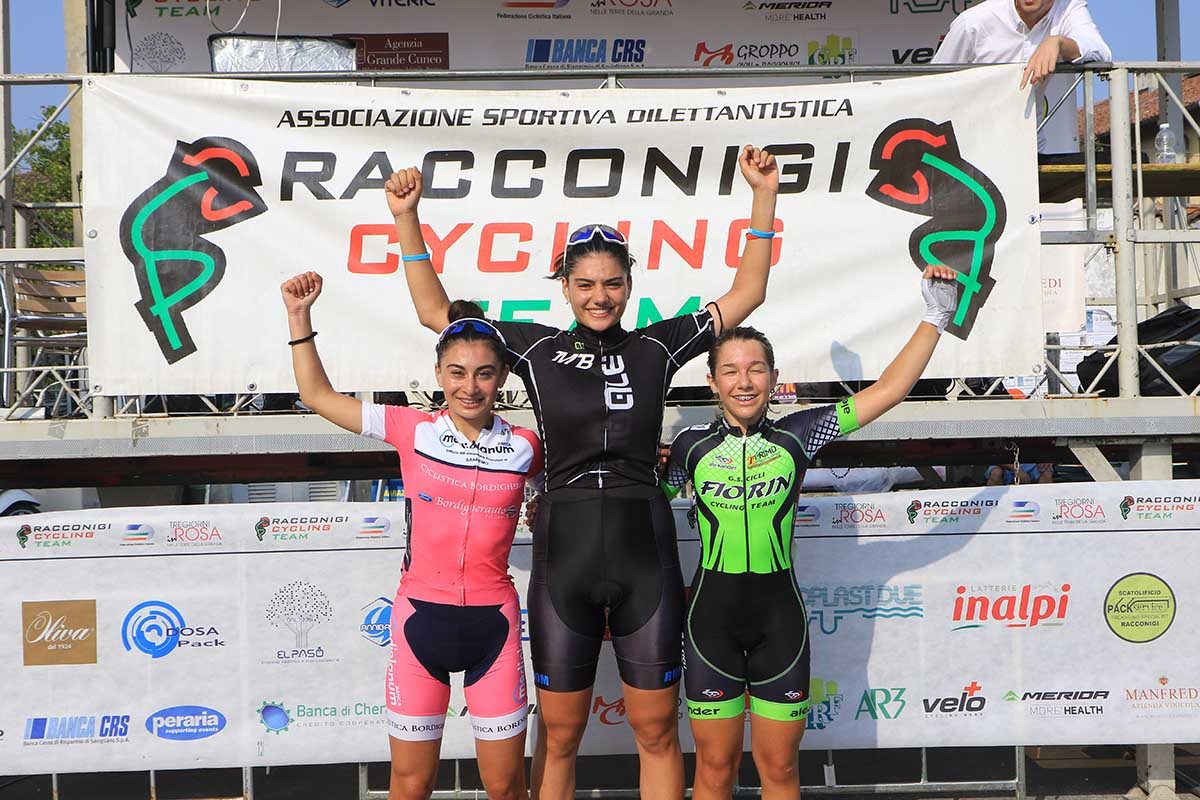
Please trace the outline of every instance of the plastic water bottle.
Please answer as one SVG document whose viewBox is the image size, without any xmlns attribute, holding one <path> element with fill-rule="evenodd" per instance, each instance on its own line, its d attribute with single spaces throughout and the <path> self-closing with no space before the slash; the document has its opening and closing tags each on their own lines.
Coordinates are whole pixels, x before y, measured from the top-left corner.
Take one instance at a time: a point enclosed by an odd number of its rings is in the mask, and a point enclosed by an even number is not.
<svg viewBox="0 0 1200 800">
<path fill-rule="evenodd" d="M 1167 123 L 1161 123 L 1159 130 L 1155 137 L 1156 163 L 1165 164 L 1172 164 L 1176 163 L 1176 139 L 1175 134 Z"/>
</svg>

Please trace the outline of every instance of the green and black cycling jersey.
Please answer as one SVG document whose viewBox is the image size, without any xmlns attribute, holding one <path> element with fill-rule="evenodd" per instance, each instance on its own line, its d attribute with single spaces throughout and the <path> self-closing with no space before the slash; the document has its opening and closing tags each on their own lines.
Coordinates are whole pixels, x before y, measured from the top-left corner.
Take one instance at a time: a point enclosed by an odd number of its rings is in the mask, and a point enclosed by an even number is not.
<svg viewBox="0 0 1200 800">
<path fill-rule="evenodd" d="M 792 568 L 791 545 L 796 503 L 805 470 L 823 445 L 858 428 L 853 397 L 834 405 L 801 411 L 776 420 L 764 418 L 744 433 L 730 426 L 723 416 L 708 424 L 686 429 L 675 438 L 662 487 L 672 497 L 691 481 L 702 550 L 687 608 L 684 636 L 684 682 L 689 715 L 693 720 L 734 718 L 743 714 L 748 689 L 751 713 L 769 719 L 803 723 L 810 705 L 810 658 L 805 607 Z"/>
<path fill-rule="evenodd" d="M 767 573 L 791 569 L 791 541 L 796 503 L 804 472 L 821 446 L 858 428 L 852 397 L 833 405 L 803 410 L 775 420 L 764 417 L 744 434 L 729 425 L 722 414 L 711 423 L 685 429 L 675 439 L 662 487 L 673 498 L 689 480 L 693 485 L 702 547 L 701 568 L 726 573 Z"/>
</svg>

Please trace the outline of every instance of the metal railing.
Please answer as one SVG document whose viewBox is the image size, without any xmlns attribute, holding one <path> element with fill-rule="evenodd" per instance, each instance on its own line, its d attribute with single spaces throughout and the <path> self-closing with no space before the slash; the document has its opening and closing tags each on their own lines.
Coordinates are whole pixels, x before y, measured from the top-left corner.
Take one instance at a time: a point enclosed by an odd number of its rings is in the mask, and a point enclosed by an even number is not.
<svg viewBox="0 0 1200 800">
<path fill-rule="evenodd" d="M 1097 153 L 1095 139 L 1095 80 L 1103 77 L 1115 87 L 1126 88 L 1131 74 L 1153 74 L 1197 134 L 1200 130 L 1162 75 L 1200 71 L 1200 64 L 1137 62 L 1062 68 L 1079 74 L 1070 91 L 1053 104 L 1053 114 L 1072 107 L 1066 99 L 1081 85 L 1084 97 L 1084 185 L 1085 231 L 1043 233 L 1044 244 L 1098 244 L 1113 252 L 1116 260 L 1116 297 L 1108 299 L 1117 312 L 1117 344 L 1046 345 L 1045 364 L 1036 388 L 1052 382 L 1058 390 L 1053 396 L 1096 397 L 1098 385 L 1116 363 L 1121 397 L 1136 397 L 1139 393 L 1139 361 L 1143 357 L 1179 395 L 1196 397 L 1200 387 L 1188 391 L 1151 357 L 1153 352 L 1176 346 L 1200 346 L 1192 340 L 1142 345 L 1137 339 L 1138 312 L 1200 295 L 1200 283 L 1179 287 L 1169 280 L 1162 290 L 1138 296 L 1135 248 L 1170 247 L 1177 261 L 1180 251 L 1187 263 L 1198 264 L 1192 245 L 1200 241 L 1200 232 L 1180 226 L 1178 203 L 1167 202 L 1163 230 L 1147 228 L 1140 130 L 1136 127 L 1137 155 L 1131 156 L 1129 100 L 1126 91 L 1116 91 L 1109 100 L 1112 143 L 1113 227 L 1100 229 Z M 89 382 L 85 350 L 55 352 L 49 341 L 43 347 L 47 358 L 62 356 L 63 363 L 15 364 L 14 354 L 6 347 L 0 372 L 0 407 L 0 420 L 14 422 L 34 418 L 172 415 L 170 398 L 106 396 Z M 415 72 L 198 74 L 191 77 L 308 82 L 343 81 L 418 81 L 603 80 L 605 86 L 616 88 L 624 81 L 686 77 L 719 80 L 726 77 L 844 77 L 852 81 L 862 77 L 895 76 L 951 71 L 958 67 L 852 67 L 746 68 L 603 70 L 563 70 L 549 73 L 514 70 L 492 72 L 460 71 Z M 1023 749 L 1017 748 L 1016 771 L 1013 780 L 953 783 L 930 783 L 923 749 L 920 782 L 879 786 L 846 786 L 833 783 L 805 788 L 810 793 L 905 792 L 959 789 L 966 791 L 1010 791 L 1023 798 L 1025 783 Z M 86 75 L 0 75 L 0 86 L 60 84 L 70 87 L 65 99 L 25 146 L 4 168 L 0 181 L 12 174 L 39 139 L 79 93 Z M 13 247 L 0 248 L 0 265 L 82 261 L 84 252 L 79 247 L 29 248 L 15 242 Z M 1060 367 L 1062 354 L 1071 351 L 1105 353 L 1105 361 L 1095 378 L 1083 387 Z M 206 414 L 265 413 L 262 394 L 236 394 L 225 400 L 198 398 Z M 985 395 L 996 389 L 1003 379 L 994 377 L 981 393 L 962 379 L 951 382 L 947 398 Z M 623 790 L 578 791 L 578 797 L 633 797 L 637 793 Z M 457 781 L 454 789 L 435 794 L 446 799 L 480 796 Z M 359 791 L 362 798 L 378 796 L 367 787 L 366 766 L 359 767 Z M 78 208 L 78 203 L 24 204 L 28 208 Z M 252 773 L 243 770 L 244 798 L 253 795 Z M 757 796 L 754 789 L 742 789 L 737 796 Z"/>
<path fill-rule="evenodd" d="M 1108 65 L 1061 66 L 1061 70 L 1078 74 L 1069 91 L 1055 100 L 1047 117 L 1074 109 L 1068 101 L 1081 85 L 1084 97 L 1084 231 L 1043 232 L 1044 244 L 1098 244 L 1114 254 L 1117 295 L 1110 300 L 1116 311 L 1117 345 L 1048 343 L 1035 391 L 1050 385 L 1054 397 L 1097 397 L 1099 381 L 1116 363 L 1121 397 L 1139 395 L 1139 361 L 1143 357 L 1180 396 L 1196 396 L 1196 390 L 1181 386 L 1151 355 L 1155 351 L 1197 343 L 1188 341 L 1142 345 L 1137 342 L 1136 321 L 1155 309 L 1200 295 L 1200 261 L 1193 246 L 1200 241 L 1200 230 L 1188 229 L 1182 205 L 1171 198 L 1164 201 L 1163 229 L 1148 227 L 1140 126 L 1134 127 L 1134 143 L 1130 139 L 1130 119 L 1140 119 L 1140 93 L 1135 93 L 1132 118 L 1128 92 L 1112 91 L 1110 98 L 1113 227 L 1099 228 L 1098 160 L 1095 133 L 1095 81 L 1106 78 L 1112 87 L 1128 86 L 1130 75 L 1148 74 L 1181 111 L 1188 125 L 1200 136 L 1200 128 L 1163 75 L 1200 72 L 1200 63 L 1131 62 Z M 16 349 L 8 346 L 0 359 L 0 421 L 28 418 L 28 407 L 38 407 L 49 417 L 167 414 L 179 413 L 238 414 L 262 412 L 262 395 L 248 394 L 224 398 L 198 397 L 187 412 L 172 412 L 168 398 L 110 397 L 86 382 L 86 350 L 70 368 L 18 361 Z M 628 70 L 568 69 L 548 73 L 527 70 L 471 71 L 172 74 L 171 78 L 188 77 L 247 81 L 260 80 L 307 82 L 346 81 L 378 82 L 599 80 L 613 89 L 632 81 L 683 77 L 717 81 L 727 77 L 862 78 L 954 71 L 958 66 L 849 66 L 838 67 L 781 68 L 664 68 Z M 13 173 L 51 125 L 80 93 L 86 74 L 0 75 L 0 86 L 61 84 L 69 87 L 68 93 L 25 146 L 0 172 L 0 182 Z M 15 241 L 13 247 L 0 249 L 0 265 L 83 262 L 82 247 L 31 248 Z M 1059 367 L 1061 356 L 1070 351 L 1108 354 L 1100 374 L 1084 387 Z M 1135 248 L 1152 251 L 1156 262 L 1165 261 L 1170 269 L 1158 269 L 1164 285 L 1139 297 Z M 961 380 L 950 382 L 946 398 L 976 396 L 980 393 Z M 14 204 L 28 210 L 78 208 L 77 202 Z M 1178 285 L 1177 264 L 1190 264 L 1197 279 L 1188 285 Z M 1150 278 L 1148 266 L 1142 280 Z"/>
</svg>

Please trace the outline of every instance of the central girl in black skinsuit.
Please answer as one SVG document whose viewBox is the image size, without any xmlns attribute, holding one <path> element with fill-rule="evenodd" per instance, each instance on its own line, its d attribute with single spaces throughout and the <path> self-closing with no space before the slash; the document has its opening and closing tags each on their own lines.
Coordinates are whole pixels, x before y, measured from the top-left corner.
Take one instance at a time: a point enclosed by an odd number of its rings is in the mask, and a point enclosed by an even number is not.
<svg viewBox="0 0 1200 800">
<path fill-rule="evenodd" d="M 713 317 L 705 310 L 627 332 L 619 323 L 600 331 L 580 325 L 570 332 L 533 323 L 496 322 L 507 341 L 510 369 L 524 380 L 543 436 L 551 441 L 545 492 L 534 530 L 534 567 L 527 600 L 536 686 L 549 692 L 574 692 L 591 688 L 607 620 L 622 682 L 637 689 L 656 690 L 671 686 L 679 679 L 680 652 L 672 641 L 682 615 L 683 591 L 672 513 L 654 481 L 665 393 L 676 370 L 697 355 L 706 352 L 713 340 Z M 574 232 L 554 276 L 570 282 L 581 260 L 602 253 L 618 263 L 627 277 L 632 262 L 620 233 L 605 226 L 591 225 Z"/>
<path fill-rule="evenodd" d="M 555 272 L 578 323 L 573 332 L 531 323 L 496 323 L 506 340 L 511 369 L 523 379 L 533 405 L 546 453 L 547 492 L 534 529 L 534 560 L 528 599 L 532 656 L 538 693 L 539 727 L 533 774 L 534 794 L 542 800 L 573 798 L 575 756 L 588 719 L 597 661 L 607 619 L 623 684 L 625 708 L 641 757 L 641 796 L 670 800 L 683 798 L 683 770 L 677 732 L 683 598 L 672 514 L 660 491 L 655 473 L 665 394 L 673 374 L 688 360 L 706 351 L 724 326 L 738 326 L 765 298 L 778 186 L 774 157 L 748 145 L 739 158 L 742 174 L 754 193 L 749 235 L 731 290 L 702 311 L 628 332 L 619 325 L 631 292 L 633 260 L 623 235 L 608 226 L 586 225 L 570 235 Z M 405 275 L 421 323 L 439 332 L 445 325 L 449 300 L 426 255 L 416 210 L 422 187 L 419 170 L 412 167 L 389 178 L 385 191 L 406 261 Z"/>
</svg>

